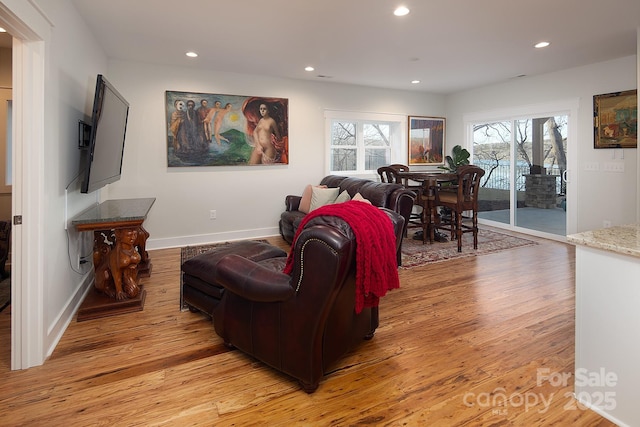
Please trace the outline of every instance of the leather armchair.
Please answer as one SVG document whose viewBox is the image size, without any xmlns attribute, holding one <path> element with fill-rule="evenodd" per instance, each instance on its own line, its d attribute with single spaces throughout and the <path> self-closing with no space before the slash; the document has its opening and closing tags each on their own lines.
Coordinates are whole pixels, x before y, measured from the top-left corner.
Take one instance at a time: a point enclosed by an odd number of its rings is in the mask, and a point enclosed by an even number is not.
<svg viewBox="0 0 640 427">
<path fill-rule="evenodd" d="M 307 393 L 315 391 L 323 375 L 349 350 L 364 339 L 371 339 L 379 323 L 378 307 L 366 307 L 359 313 L 355 313 L 356 283 L 356 239 L 349 225 L 341 219 L 333 216 L 321 216 L 312 219 L 305 226 L 294 245 L 295 263 L 291 275 L 281 273 L 287 258 L 282 256 L 256 262 L 236 254 L 227 255 L 218 261 L 215 267 L 216 283 L 226 289 L 220 302 L 213 313 L 213 321 L 216 332 L 228 346 L 237 348 L 276 369 L 297 379 Z M 403 235 L 404 218 L 390 210 L 382 208 L 393 221 L 397 247 Z"/>
</svg>

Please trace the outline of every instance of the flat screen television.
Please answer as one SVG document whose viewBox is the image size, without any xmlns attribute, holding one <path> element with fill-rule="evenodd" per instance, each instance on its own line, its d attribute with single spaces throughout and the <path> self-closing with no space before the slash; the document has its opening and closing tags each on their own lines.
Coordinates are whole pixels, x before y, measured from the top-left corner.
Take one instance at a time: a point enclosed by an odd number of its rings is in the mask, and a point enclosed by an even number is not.
<svg viewBox="0 0 640 427">
<path fill-rule="evenodd" d="M 81 188 L 81 193 L 91 193 L 110 183 L 120 180 L 121 173 L 129 105 L 125 98 L 111 85 L 103 75 L 99 74 L 97 79 L 90 127 L 85 126 L 84 130 L 89 136 L 87 140 L 80 143 L 86 147 L 87 153 L 84 157 L 85 165 L 85 173 Z"/>
</svg>

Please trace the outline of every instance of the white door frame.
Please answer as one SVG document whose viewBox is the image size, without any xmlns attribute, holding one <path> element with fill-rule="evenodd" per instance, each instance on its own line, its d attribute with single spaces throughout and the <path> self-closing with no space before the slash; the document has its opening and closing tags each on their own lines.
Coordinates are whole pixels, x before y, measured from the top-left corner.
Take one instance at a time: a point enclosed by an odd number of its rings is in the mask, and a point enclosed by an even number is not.
<svg viewBox="0 0 640 427">
<path fill-rule="evenodd" d="M 12 298 L 11 369 L 22 369 L 43 364 L 45 356 L 45 348 L 43 274 L 44 269 L 43 194 L 44 180 L 43 163 L 45 117 L 44 113 L 45 103 L 44 91 L 45 73 L 45 46 L 50 37 L 51 25 L 33 3 L 22 0 L 3 0 L 0 4 L 0 17 L 9 33 L 14 36 L 13 49 L 13 122 L 13 145 L 12 160 L 13 164 L 12 213 L 14 218 L 21 217 L 22 225 L 15 224 L 12 228 Z"/>
<path fill-rule="evenodd" d="M 572 234 L 577 232 L 577 197 L 578 191 L 577 178 L 577 154 L 578 128 L 578 115 L 579 99 L 575 98 L 540 104 L 508 108 L 464 115 L 463 119 L 465 127 L 465 140 L 471 145 L 473 141 L 473 123 L 500 121 L 512 121 L 526 117 L 546 117 L 563 114 L 569 116 L 569 125 L 567 137 L 567 168 L 566 227 L 566 234 Z M 514 212 L 512 208 L 509 228 L 516 228 L 513 224 Z M 519 231 L 525 231 L 538 234 L 533 230 L 520 229 Z M 561 236 L 561 240 L 566 240 L 565 236 Z M 514 165 L 512 161 L 512 170 Z"/>
</svg>

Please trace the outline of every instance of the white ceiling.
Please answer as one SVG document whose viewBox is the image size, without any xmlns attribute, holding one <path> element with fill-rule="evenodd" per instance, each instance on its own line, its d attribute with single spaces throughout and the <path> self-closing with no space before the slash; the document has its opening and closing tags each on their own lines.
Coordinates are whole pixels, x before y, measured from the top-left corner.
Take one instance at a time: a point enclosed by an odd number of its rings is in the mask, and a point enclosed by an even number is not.
<svg viewBox="0 0 640 427">
<path fill-rule="evenodd" d="M 110 58 L 309 80 L 318 80 L 387 88 L 425 91 L 444 94 L 512 79 L 523 75 L 530 76 L 636 54 L 637 30 L 640 26 L 640 0 L 319 0 L 183 0 L 72 0 Z M 391 13 L 400 3 L 412 10 L 408 16 L 398 18 Z M 551 47 L 535 50 L 532 45 L 542 40 L 551 41 Z M 189 59 L 184 55 L 189 49 L 198 52 L 199 58 Z M 314 72 L 303 71 L 308 64 L 316 67 Z M 415 78 L 422 81 L 417 85 L 410 84 Z"/>
</svg>

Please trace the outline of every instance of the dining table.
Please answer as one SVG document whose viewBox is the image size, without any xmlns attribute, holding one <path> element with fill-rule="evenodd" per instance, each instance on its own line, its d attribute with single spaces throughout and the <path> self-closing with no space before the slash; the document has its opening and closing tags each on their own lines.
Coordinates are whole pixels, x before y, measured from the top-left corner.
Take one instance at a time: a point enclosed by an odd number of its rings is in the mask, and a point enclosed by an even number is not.
<svg viewBox="0 0 640 427">
<path fill-rule="evenodd" d="M 429 171 L 397 171 L 397 176 L 406 188 L 418 193 L 418 200 L 422 209 L 422 225 L 423 223 L 422 238 L 424 244 L 427 240 L 425 234 L 429 234 L 429 241 L 431 244 L 434 240 L 441 241 L 447 241 L 446 236 L 436 231 L 436 226 L 439 222 L 439 217 L 436 211 L 436 193 L 441 187 L 443 183 L 455 183 L 457 179 L 457 174 L 449 172 Z"/>
<path fill-rule="evenodd" d="M 424 171 L 419 171 L 412 170 L 408 171 L 398 171 L 397 176 L 401 178 L 403 182 L 412 181 L 422 183 L 426 181 L 434 185 L 444 182 L 454 182 L 457 178 L 457 174 L 452 172 Z"/>
</svg>

